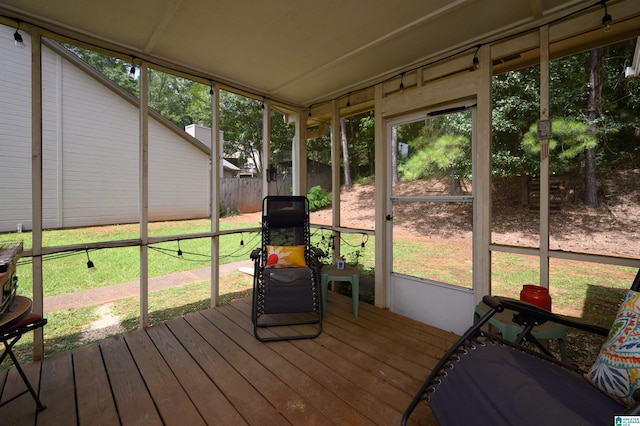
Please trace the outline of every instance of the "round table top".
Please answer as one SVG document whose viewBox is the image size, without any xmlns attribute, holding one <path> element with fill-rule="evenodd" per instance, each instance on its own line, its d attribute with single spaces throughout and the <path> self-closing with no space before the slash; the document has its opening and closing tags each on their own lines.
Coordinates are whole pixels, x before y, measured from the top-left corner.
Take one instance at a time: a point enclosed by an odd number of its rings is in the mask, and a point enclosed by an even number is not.
<svg viewBox="0 0 640 426">
<path fill-rule="evenodd" d="M 0 315 L 0 330 L 6 329 L 19 322 L 27 316 L 31 311 L 32 306 L 32 302 L 29 298 L 22 296 L 16 296 L 13 304 L 11 308 L 5 313 Z"/>
</svg>

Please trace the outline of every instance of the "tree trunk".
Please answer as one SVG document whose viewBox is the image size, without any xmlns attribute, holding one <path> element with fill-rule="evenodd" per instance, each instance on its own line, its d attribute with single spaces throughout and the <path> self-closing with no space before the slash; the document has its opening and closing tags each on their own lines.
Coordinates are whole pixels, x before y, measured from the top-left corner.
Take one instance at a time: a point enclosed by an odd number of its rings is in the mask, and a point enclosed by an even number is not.
<svg viewBox="0 0 640 426">
<path fill-rule="evenodd" d="M 462 194 L 462 187 L 461 182 L 459 178 L 451 177 L 450 178 L 450 195 L 455 196 L 463 195 Z"/>
<path fill-rule="evenodd" d="M 397 156 L 398 156 L 397 149 L 398 151 L 397 142 L 397 126 L 392 126 L 391 143 L 391 149 L 392 171 L 392 183 L 394 186 L 398 183 L 398 179 Z"/>
<path fill-rule="evenodd" d="M 344 180 L 345 189 L 350 190 L 352 187 L 352 183 L 350 171 L 350 167 L 349 154 L 347 140 L 346 123 L 344 118 L 340 119 L 341 138 L 343 158 Z"/>
<path fill-rule="evenodd" d="M 594 136 L 597 131 L 595 121 L 599 116 L 599 106 L 601 99 L 601 87 L 599 75 L 599 53 L 598 49 L 591 49 L 589 56 L 588 81 L 588 118 L 590 122 L 589 130 Z M 589 207 L 598 207 L 596 173 L 596 157 L 594 149 L 585 149 L 585 194 L 584 203 Z"/>
</svg>

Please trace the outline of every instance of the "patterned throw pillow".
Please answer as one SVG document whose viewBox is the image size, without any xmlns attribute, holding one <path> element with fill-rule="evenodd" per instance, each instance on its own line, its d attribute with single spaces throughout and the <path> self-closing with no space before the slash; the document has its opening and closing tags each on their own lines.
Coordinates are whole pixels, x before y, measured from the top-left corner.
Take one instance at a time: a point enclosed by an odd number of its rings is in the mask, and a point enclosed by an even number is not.
<svg viewBox="0 0 640 426">
<path fill-rule="evenodd" d="M 630 290 L 619 309 L 606 341 L 603 345 L 596 361 L 587 375 L 587 379 L 602 391 L 614 399 L 626 405 L 634 403 L 633 393 L 640 385 L 640 293 Z"/>
<path fill-rule="evenodd" d="M 267 268 L 280 268 L 303 267 L 307 267 L 305 259 L 305 245 L 291 246 L 275 246 L 267 245 Z"/>
</svg>

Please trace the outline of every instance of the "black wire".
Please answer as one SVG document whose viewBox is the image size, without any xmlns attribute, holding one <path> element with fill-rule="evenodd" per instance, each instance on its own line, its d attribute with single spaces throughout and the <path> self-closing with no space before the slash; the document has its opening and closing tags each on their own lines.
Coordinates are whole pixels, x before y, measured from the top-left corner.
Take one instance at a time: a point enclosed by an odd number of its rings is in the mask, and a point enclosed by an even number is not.
<svg viewBox="0 0 640 426">
<path fill-rule="evenodd" d="M 260 233 L 252 232 L 253 236 L 249 238 L 249 240 L 245 242 L 244 246 L 240 246 L 240 248 L 227 254 L 219 255 L 219 259 L 247 257 L 248 258 L 250 253 L 257 247 L 251 244 L 254 240 L 260 236 Z M 181 250 L 183 255 L 182 260 L 204 263 L 209 262 L 211 258 L 211 254 L 205 254 L 192 252 Z M 149 245 L 149 248 L 165 255 L 176 258 L 181 258 L 176 254 L 176 250 L 164 247 Z M 184 258 L 184 255 L 189 255 L 207 258 L 205 259 L 190 259 Z"/>
<path fill-rule="evenodd" d="M 39 257 L 44 261 L 56 260 L 79 255 L 93 251 L 101 250 L 106 248 L 97 248 L 87 249 L 81 248 L 49 254 L 44 254 L 32 255 L 28 257 L 23 257 L 16 262 L 16 266 L 21 266 L 33 264 L 33 259 Z M 260 233 L 254 232 L 252 237 L 239 249 L 227 254 L 219 256 L 220 259 L 232 258 L 249 257 L 249 255 L 257 246 L 250 245 L 255 239 L 259 237 Z M 152 245 L 147 246 L 151 249 L 174 258 L 180 258 L 174 254 L 176 250 Z M 210 261 L 210 254 L 205 254 L 192 252 L 182 251 L 183 255 L 187 254 L 193 256 L 204 257 L 208 258 L 203 260 L 199 259 L 183 259 L 188 261 L 204 263 Z M 123 247 L 109 247 L 112 248 L 125 248 Z"/>
<path fill-rule="evenodd" d="M 78 255 L 83 253 L 87 250 L 83 249 L 76 250 L 68 251 L 56 253 L 43 255 L 44 254 L 36 255 L 32 255 L 28 258 L 23 258 L 17 261 L 15 265 L 27 265 L 33 263 L 33 258 L 40 257 L 44 261 L 55 260 L 59 259 Z M 92 249 L 93 251 L 98 249 Z"/>
</svg>

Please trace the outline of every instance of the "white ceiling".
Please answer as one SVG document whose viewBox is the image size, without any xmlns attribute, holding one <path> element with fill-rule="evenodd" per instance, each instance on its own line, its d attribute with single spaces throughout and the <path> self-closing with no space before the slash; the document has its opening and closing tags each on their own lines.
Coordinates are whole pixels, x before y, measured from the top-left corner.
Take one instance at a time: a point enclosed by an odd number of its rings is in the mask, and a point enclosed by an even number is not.
<svg viewBox="0 0 640 426">
<path fill-rule="evenodd" d="M 23 21 L 22 29 L 32 24 L 159 64 L 182 70 L 271 99 L 302 107 L 335 97 L 396 75 L 407 69 L 525 29 L 529 29 L 589 6 L 604 9 L 593 0 L 275 0 L 264 1 L 244 0 L 0 0 L 0 16 Z M 12 20 L 3 19 L 4 23 L 11 24 Z"/>
</svg>

